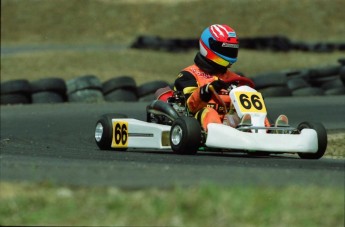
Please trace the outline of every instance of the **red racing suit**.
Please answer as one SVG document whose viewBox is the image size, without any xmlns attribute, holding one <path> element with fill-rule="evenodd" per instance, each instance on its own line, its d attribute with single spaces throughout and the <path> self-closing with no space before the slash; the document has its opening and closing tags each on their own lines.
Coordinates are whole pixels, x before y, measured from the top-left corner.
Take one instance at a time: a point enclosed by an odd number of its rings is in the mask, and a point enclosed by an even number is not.
<svg viewBox="0 0 345 227">
<path fill-rule="evenodd" d="M 182 70 L 175 81 L 174 88 L 175 90 L 182 91 L 186 98 L 186 102 L 189 112 L 193 114 L 195 118 L 199 121 L 204 130 L 207 130 L 207 125 L 210 123 L 222 123 L 224 117 L 223 106 L 218 103 L 215 99 L 213 96 L 210 101 L 206 102 L 201 99 L 200 94 L 200 90 L 203 85 L 210 83 L 215 80 L 222 80 L 225 82 L 234 82 L 238 80 L 243 80 L 243 77 L 231 71 L 227 70 L 224 74 L 212 75 L 202 70 L 195 64 L 194 64 Z M 228 91 L 223 89 L 219 93 L 220 98 L 223 100 L 228 110 L 230 108 L 231 102 Z M 250 79 L 246 78 L 250 86 L 255 86 Z"/>
</svg>

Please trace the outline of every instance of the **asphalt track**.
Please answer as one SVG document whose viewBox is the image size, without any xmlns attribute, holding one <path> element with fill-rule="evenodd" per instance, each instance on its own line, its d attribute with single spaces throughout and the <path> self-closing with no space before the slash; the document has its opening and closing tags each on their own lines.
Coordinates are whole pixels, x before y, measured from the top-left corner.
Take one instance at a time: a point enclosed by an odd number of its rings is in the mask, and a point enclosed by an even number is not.
<svg viewBox="0 0 345 227">
<path fill-rule="evenodd" d="M 1 181 L 13 181 L 48 182 L 60 185 L 95 185 L 114 186 L 126 188 L 157 187 L 169 187 L 177 185 L 195 185 L 205 183 L 214 183 L 222 185 L 239 186 L 263 186 L 314 185 L 344 187 L 344 159 L 336 160 L 325 158 L 318 160 L 300 160 L 297 155 L 285 155 L 265 157 L 252 157 L 242 153 L 221 153 L 201 152 L 194 156 L 183 156 L 174 154 L 170 151 L 140 150 L 130 150 L 126 152 L 100 151 L 94 141 L 94 130 L 95 122 L 102 113 L 123 113 L 132 118 L 144 120 L 146 103 L 138 103 L 121 103 L 77 104 L 70 103 L 60 104 L 1 106 L 1 136 L 0 177 Z M 327 130 L 340 129 L 345 129 L 345 96 L 322 96 L 321 97 L 285 98 L 266 98 L 266 104 L 272 118 L 282 113 L 288 114 L 292 126 L 305 120 L 323 122 Z"/>
</svg>

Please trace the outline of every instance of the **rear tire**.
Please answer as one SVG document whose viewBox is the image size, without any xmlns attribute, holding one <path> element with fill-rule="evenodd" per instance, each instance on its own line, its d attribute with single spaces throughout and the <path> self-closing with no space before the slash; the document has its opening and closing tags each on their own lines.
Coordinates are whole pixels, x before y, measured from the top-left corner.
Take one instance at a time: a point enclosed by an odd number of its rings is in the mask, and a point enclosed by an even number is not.
<svg viewBox="0 0 345 227">
<path fill-rule="evenodd" d="M 327 146 L 327 133 L 325 128 L 321 123 L 315 122 L 303 122 L 299 124 L 297 128 L 300 132 L 301 131 L 306 128 L 310 129 L 314 129 L 317 133 L 318 141 L 318 149 L 316 153 L 298 153 L 299 157 L 303 159 L 320 159 L 324 154 L 326 150 Z"/>
<path fill-rule="evenodd" d="M 182 154 L 193 155 L 197 153 L 197 151 L 201 144 L 201 127 L 199 123 L 195 118 L 191 117 L 186 117 L 184 116 L 177 119 L 172 125 L 170 133 L 170 143 L 173 151 L 178 154 Z"/>
</svg>

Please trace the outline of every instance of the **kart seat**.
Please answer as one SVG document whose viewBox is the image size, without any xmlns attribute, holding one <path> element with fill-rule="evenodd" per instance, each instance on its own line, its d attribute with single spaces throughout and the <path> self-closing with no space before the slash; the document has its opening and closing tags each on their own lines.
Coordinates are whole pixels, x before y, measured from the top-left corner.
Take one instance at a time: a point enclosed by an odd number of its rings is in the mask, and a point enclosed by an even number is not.
<svg viewBox="0 0 345 227">
<path fill-rule="evenodd" d="M 163 115 L 167 117 L 171 120 L 173 121 L 179 117 L 179 115 L 177 111 L 169 104 L 168 103 L 161 100 L 154 100 L 148 105 L 146 109 L 147 111 L 147 113 L 152 113 L 156 115 Z"/>
<path fill-rule="evenodd" d="M 157 100 L 161 100 L 165 102 L 167 102 L 168 98 L 172 96 L 173 96 L 174 92 L 169 86 L 167 86 L 159 89 L 155 92 L 155 96 Z"/>
</svg>

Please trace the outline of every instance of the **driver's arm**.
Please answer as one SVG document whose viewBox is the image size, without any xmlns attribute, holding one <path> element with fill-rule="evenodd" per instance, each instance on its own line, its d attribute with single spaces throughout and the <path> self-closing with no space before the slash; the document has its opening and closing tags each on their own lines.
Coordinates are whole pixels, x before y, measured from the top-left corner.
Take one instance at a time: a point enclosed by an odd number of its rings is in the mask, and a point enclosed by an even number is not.
<svg viewBox="0 0 345 227">
<path fill-rule="evenodd" d="M 207 102 L 203 101 L 200 96 L 200 87 L 199 87 L 195 78 L 192 74 L 186 71 L 182 71 L 178 76 L 176 80 L 175 79 L 174 89 L 178 91 L 182 91 L 186 98 L 187 102 L 187 106 L 190 112 L 194 114 L 195 113 L 201 109 L 207 106 Z"/>
</svg>

